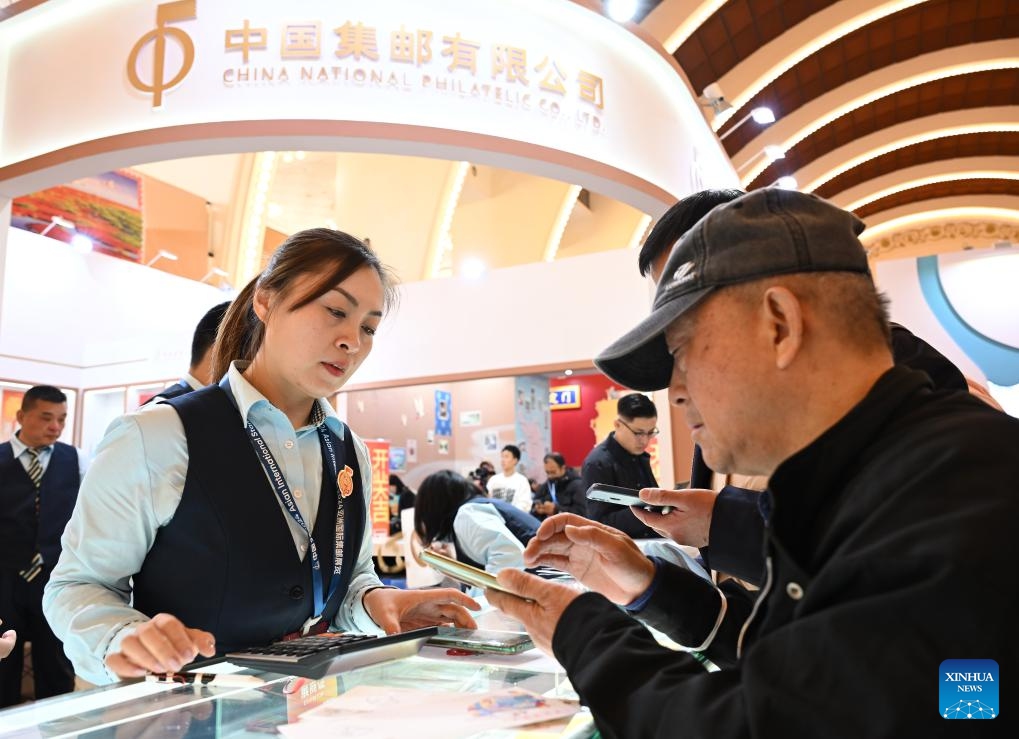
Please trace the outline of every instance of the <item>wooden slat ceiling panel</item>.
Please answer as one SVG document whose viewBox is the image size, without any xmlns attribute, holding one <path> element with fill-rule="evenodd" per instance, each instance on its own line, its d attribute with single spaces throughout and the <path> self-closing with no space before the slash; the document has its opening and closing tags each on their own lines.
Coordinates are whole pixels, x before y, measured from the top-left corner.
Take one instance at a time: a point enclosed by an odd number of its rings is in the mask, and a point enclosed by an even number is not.
<svg viewBox="0 0 1019 739">
<path fill-rule="evenodd" d="M 888 126 L 937 113 L 976 107 L 1019 104 L 1019 70 L 992 70 L 929 82 L 864 106 L 822 128 L 804 139 L 787 153 L 785 158 L 772 164 L 752 183 L 751 187 L 765 186 L 773 182 L 780 176 L 794 172 L 817 158 L 841 146 Z"/>
<path fill-rule="evenodd" d="M 849 188 L 908 167 L 934 162 L 971 157 L 1019 157 L 1019 132 L 966 134 L 929 141 L 882 155 L 832 179 L 815 190 L 815 194 L 828 199 Z"/>
<path fill-rule="evenodd" d="M 764 104 L 771 107 L 777 117 L 786 115 L 832 89 L 886 66 L 911 59 L 919 55 L 966 44 L 1009 38 L 1019 38 L 1019 14 L 1014 0 L 930 0 L 857 30 L 836 43 L 826 47 L 786 72 L 747 103 L 745 111 Z M 761 131 L 748 123 L 730 135 L 724 143 L 730 155 L 738 151 Z M 738 120 L 744 113 L 737 113 L 730 122 Z M 964 60 L 964 50 L 960 48 L 960 57 Z"/>
<path fill-rule="evenodd" d="M 893 65 L 934 52 L 954 49 L 960 61 L 967 61 L 967 45 L 1014 38 L 1019 55 L 1019 0 L 927 0 L 856 30 L 812 54 L 775 79 L 733 114 L 720 133 L 725 133 L 752 108 L 766 104 L 781 118 L 840 86 Z M 880 130 L 938 113 L 998 106 L 1019 106 L 1019 69 L 981 71 L 925 83 L 875 101 L 833 121 L 800 142 L 758 176 L 750 187 L 766 186 L 842 146 Z M 761 48 L 812 15 L 835 4 L 837 0 L 730 0 L 702 24 L 673 54 L 698 94 Z M 818 195 L 831 198 L 848 189 L 907 168 L 928 163 L 974 157 L 1019 157 L 1019 133 L 991 131 L 944 137 L 887 153 L 844 173 L 817 188 Z M 1018 181 L 978 179 L 946 182 L 910 189 L 861 207 L 860 215 L 871 215 L 899 205 L 959 194 L 1019 194 Z M 753 122 L 747 122 L 722 142 L 731 156 L 757 137 L 754 145 L 780 144 Z M 730 99 L 742 91 L 725 89 Z"/>
<path fill-rule="evenodd" d="M 872 215 L 888 209 L 920 201 L 968 194 L 987 195 L 1006 195 L 1019 196 L 1019 181 L 998 179 L 974 179 L 932 184 L 915 188 L 883 198 L 860 208 L 855 212 L 863 220 Z"/>
<path fill-rule="evenodd" d="M 687 75 L 695 91 L 700 92 L 707 85 L 716 81 L 743 59 L 759 47 L 778 37 L 783 32 L 831 3 L 830 0 L 729 0 L 677 49 L 674 56 Z M 752 47 L 747 45 L 744 36 L 740 38 L 740 50 L 737 50 L 734 38 L 745 26 L 747 17 L 751 18 L 750 29 L 757 42 Z"/>
</svg>

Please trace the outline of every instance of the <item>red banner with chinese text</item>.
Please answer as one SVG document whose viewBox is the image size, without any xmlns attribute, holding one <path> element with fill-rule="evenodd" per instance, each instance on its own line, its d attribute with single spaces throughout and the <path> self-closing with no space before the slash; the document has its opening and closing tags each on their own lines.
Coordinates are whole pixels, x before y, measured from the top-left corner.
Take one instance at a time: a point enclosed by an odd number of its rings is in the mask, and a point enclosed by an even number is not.
<svg viewBox="0 0 1019 739">
<path fill-rule="evenodd" d="M 388 485 L 389 471 L 389 456 L 390 442 L 381 440 L 366 440 L 372 467 L 372 483 L 370 517 L 373 536 L 385 538 L 389 536 L 389 489 Z"/>
</svg>

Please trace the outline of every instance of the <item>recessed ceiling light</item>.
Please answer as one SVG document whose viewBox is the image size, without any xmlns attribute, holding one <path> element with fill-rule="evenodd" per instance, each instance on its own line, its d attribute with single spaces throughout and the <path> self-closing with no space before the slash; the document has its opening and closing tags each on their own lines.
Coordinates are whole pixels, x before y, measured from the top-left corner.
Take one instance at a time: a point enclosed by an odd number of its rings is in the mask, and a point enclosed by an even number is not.
<svg viewBox="0 0 1019 739">
<path fill-rule="evenodd" d="M 91 252 L 93 248 L 93 241 L 87 236 L 83 234 L 77 233 L 71 238 L 70 244 L 75 251 L 83 254 Z"/>
<path fill-rule="evenodd" d="M 480 259 L 473 257 L 468 257 L 461 262 L 460 271 L 461 276 L 467 279 L 478 279 L 484 274 L 487 268 L 484 262 Z"/>
<path fill-rule="evenodd" d="M 605 5 L 608 16 L 614 21 L 621 23 L 630 21 L 636 13 L 638 4 L 636 0 L 607 0 Z"/>
</svg>

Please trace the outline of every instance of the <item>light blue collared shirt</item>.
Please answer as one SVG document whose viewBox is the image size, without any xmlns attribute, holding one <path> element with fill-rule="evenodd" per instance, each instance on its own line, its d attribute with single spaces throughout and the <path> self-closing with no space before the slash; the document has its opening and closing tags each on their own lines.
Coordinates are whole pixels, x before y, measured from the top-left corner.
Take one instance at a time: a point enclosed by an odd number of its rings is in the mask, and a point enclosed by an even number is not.
<svg viewBox="0 0 1019 739">
<path fill-rule="evenodd" d="M 63 553 L 47 585 L 43 601 L 44 612 L 79 675 L 98 685 L 119 679 L 105 667 L 105 656 L 119 650 L 122 640 L 149 618 L 131 607 L 131 577 L 139 571 L 160 527 L 170 523 L 182 496 L 188 466 L 187 443 L 180 417 L 171 406 L 155 402 L 112 422 L 83 481 L 75 510 L 62 538 Z M 313 424 L 294 430 L 288 419 L 242 376 L 247 363 L 233 362 L 222 385 L 238 406 L 242 428 L 250 420 L 258 429 L 282 469 L 303 517 L 313 530 L 322 482 L 322 458 L 318 435 Z M 370 523 L 371 467 L 366 445 L 355 434 L 354 441 L 365 498 L 365 533 L 349 587 L 332 625 L 339 630 L 382 633 L 363 607 L 363 596 L 368 590 L 382 586 L 374 572 Z M 280 504 L 280 514 L 287 523 L 302 560 L 307 555 L 308 537 Z M 327 426 L 342 439 L 346 431 L 330 404 L 319 398 Z M 273 495 L 272 486 L 267 484 L 264 494 Z"/>
<path fill-rule="evenodd" d="M 19 460 L 27 473 L 31 464 L 31 456 L 25 452 L 30 448 L 22 442 L 18 436 L 19 430 L 10 440 L 13 457 Z M 49 462 L 52 456 L 53 446 L 51 445 L 42 448 L 38 455 L 39 460 L 44 475 L 48 467 Z M 89 466 L 88 462 L 83 452 L 76 448 L 80 476 L 83 478 Z"/>
<path fill-rule="evenodd" d="M 508 567 L 524 569 L 523 555 L 524 547 L 508 528 L 503 517 L 493 505 L 474 502 L 462 504 L 456 514 L 453 525 L 454 535 L 461 551 L 469 558 L 483 565 L 484 569 L 493 574 Z"/>
</svg>

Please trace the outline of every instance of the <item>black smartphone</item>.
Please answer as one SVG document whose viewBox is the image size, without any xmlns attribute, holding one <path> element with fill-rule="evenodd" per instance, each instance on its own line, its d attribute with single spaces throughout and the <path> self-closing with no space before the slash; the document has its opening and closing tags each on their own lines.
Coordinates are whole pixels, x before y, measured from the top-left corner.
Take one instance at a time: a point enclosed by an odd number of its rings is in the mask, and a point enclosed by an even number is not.
<svg viewBox="0 0 1019 739">
<path fill-rule="evenodd" d="M 667 514 L 673 509 L 669 506 L 660 506 L 649 504 L 638 497 L 638 490 L 604 484 L 594 483 L 587 491 L 586 495 L 587 499 L 602 502 L 637 507 L 647 511 L 663 514 Z"/>
<path fill-rule="evenodd" d="M 439 633 L 429 639 L 428 643 L 432 645 L 450 647 L 475 651 L 503 654 L 514 654 L 531 649 L 534 645 L 530 637 L 525 633 L 467 629 L 448 627 L 439 627 Z"/>
</svg>

